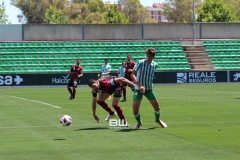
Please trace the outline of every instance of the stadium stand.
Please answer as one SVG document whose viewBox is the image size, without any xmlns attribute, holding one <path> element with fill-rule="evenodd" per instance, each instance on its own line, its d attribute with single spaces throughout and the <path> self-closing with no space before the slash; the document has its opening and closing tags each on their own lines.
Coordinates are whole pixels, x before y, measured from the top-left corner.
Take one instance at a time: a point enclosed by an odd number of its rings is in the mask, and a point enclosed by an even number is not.
<svg viewBox="0 0 240 160">
<path fill-rule="evenodd" d="M 205 40 L 204 42 L 203 40 L 203 45 L 205 48 L 206 52 L 207 52 L 212 64 L 213 64 L 215 70 L 229 70 L 240 69 L 240 40 Z"/>
<path fill-rule="evenodd" d="M 84 72 L 99 72 L 100 66 L 104 63 L 103 59 L 108 58 L 113 70 L 117 70 L 119 66 L 121 66 L 122 61 L 126 61 L 126 54 L 133 54 L 133 62 L 145 58 L 145 49 L 148 47 L 153 47 L 156 49 L 157 53 L 155 60 L 159 64 L 158 71 L 185 70 L 191 70 L 190 66 L 181 46 L 179 41 L 142 41 L 120 42 L 113 41 L 115 42 L 24 42 L 0 43 L 0 72 L 7 73 L 21 73 L 36 72 L 40 73 L 53 72 L 67 72 L 70 68 L 70 66 L 75 64 L 75 59 L 78 58 L 82 59 L 81 64 L 84 68 Z"/>
</svg>

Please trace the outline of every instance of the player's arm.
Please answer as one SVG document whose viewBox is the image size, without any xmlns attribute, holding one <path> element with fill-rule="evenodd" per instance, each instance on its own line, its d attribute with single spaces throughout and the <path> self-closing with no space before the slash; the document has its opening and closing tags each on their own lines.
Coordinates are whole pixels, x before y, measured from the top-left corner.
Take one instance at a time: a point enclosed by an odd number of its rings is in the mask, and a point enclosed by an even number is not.
<svg viewBox="0 0 240 160">
<path fill-rule="evenodd" d="M 94 119 L 99 123 L 99 119 L 96 114 L 96 103 L 97 97 L 97 93 L 92 92 L 93 97 L 92 100 L 92 111 Z"/>
<path fill-rule="evenodd" d="M 83 72 L 81 70 L 78 75 L 78 79 L 79 78 L 83 76 Z"/>
<path fill-rule="evenodd" d="M 136 72 L 134 69 L 131 74 L 131 78 L 133 81 L 135 85 L 137 85 L 141 93 L 144 93 L 145 91 L 145 87 L 140 84 L 137 80 L 136 76 Z"/>
<path fill-rule="evenodd" d="M 134 83 L 133 83 L 127 79 L 125 78 L 116 78 L 114 79 L 116 83 L 120 83 L 119 82 L 129 85 L 132 89 L 134 87 Z"/>
</svg>

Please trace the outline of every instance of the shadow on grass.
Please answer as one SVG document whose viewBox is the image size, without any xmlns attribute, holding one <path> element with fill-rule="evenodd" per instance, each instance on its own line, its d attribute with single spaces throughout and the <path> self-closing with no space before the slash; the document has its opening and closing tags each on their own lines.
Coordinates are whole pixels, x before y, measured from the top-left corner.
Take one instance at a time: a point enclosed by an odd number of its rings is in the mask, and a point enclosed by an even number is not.
<svg viewBox="0 0 240 160">
<path fill-rule="evenodd" d="M 110 128 L 102 127 L 94 127 L 90 128 L 81 128 L 73 131 L 77 131 L 90 130 L 105 130 Z"/>
<path fill-rule="evenodd" d="M 121 129 L 114 131 L 117 132 L 126 132 L 139 131 L 152 130 L 157 129 L 155 128 L 160 128 L 158 127 L 154 127 L 150 128 L 141 128 L 137 130 L 135 129 Z"/>
<path fill-rule="evenodd" d="M 67 139 L 59 138 L 57 138 L 55 139 L 53 140 L 65 140 Z"/>
</svg>

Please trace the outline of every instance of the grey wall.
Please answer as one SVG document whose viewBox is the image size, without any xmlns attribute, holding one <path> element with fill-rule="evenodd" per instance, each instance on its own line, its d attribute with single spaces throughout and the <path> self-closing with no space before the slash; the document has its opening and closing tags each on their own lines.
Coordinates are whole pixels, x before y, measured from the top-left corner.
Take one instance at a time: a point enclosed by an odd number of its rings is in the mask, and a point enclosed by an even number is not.
<svg viewBox="0 0 240 160">
<path fill-rule="evenodd" d="M 108 40 L 123 39 L 121 40 L 127 39 L 125 40 L 132 39 L 141 39 L 142 35 L 141 34 L 141 24 L 128 24 L 130 25 L 124 24 L 95 24 L 97 25 L 89 24 L 85 24 L 84 27 L 85 39 L 88 40 L 94 40 L 99 39 Z"/>
<path fill-rule="evenodd" d="M 67 25 L 45 24 L 32 24 L 30 25 L 24 25 L 24 40 L 27 41 L 45 41 L 70 40 L 81 40 L 82 38 L 82 26 L 81 24 L 73 25 Z"/>
<path fill-rule="evenodd" d="M 22 24 L 13 24 L 9 25 L 5 24 L 0 24 L 0 42 L 9 41 L 22 41 L 23 37 L 23 33 L 22 26 L 23 28 Z"/>
<path fill-rule="evenodd" d="M 167 23 L 163 24 L 144 24 L 144 39 L 169 39 L 192 38 L 193 36 L 193 27 L 192 23 Z M 199 26 L 200 25 L 196 24 L 195 31 L 195 38 L 200 38 L 199 31 Z"/>
<path fill-rule="evenodd" d="M 236 38 L 240 39 L 240 23 L 203 23 L 202 26 L 202 38 L 205 39 L 209 39 L 207 38 L 213 39 L 218 38 L 222 39 L 221 38 L 227 39 Z"/>
<path fill-rule="evenodd" d="M 78 24 L 72 25 L 70 24 L 66 25 L 44 24 L 33 24 L 25 25 L 23 30 L 21 24 L 17 25 L 0 25 L 0 42 L 7 41 L 23 41 L 21 40 L 30 41 L 56 41 L 79 40 L 143 40 L 141 39 L 149 40 L 147 39 L 154 40 L 177 39 L 183 38 L 186 39 L 193 39 L 193 28 L 192 23 L 164 23 L 162 24 L 97 24 Z M 195 34 L 195 39 L 240 39 L 240 23 L 196 23 Z"/>
</svg>

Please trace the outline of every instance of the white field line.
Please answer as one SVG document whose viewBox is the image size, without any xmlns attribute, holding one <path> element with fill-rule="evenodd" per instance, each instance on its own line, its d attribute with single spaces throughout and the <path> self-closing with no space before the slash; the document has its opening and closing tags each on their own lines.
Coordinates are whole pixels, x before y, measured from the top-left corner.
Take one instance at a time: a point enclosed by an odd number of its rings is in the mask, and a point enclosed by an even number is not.
<svg viewBox="0 0 240 160">
<path fill-rule="evenodd" d="M 61 108 L 61 107 L 50 104 L 43 102 L 35 100 L 32 100 L 24 98 L 13 96 L 11 96 L 11 97 L 23 100 L 35 102 L 40 103 L 46 105 L 51 106 L 55 108 Z"/>
<path fill-rule="evenodd" d="M 214 122 L 169 122 L 166 124 L 213 124 L 217 123 L 221 124 L 226 123 L 240 123 L 240 121 L 216 121 Z M 0 129 L 9 129 L 26 128 L 36 128 L 53 127 L 63 127 L 60 124 L 58 125 L 52 125 L 36 126 L 12 126 L 0 127 Z M 105 126 L 109 127 L 108 123 L 102 124 L 94 123 L 96 124 L 83 124 L 75 125 L 71 124 L 71 126 L 80 126 L 78 127 L 85 126 Z M 130 127 L 131 126 L 135 126 L 135 123 L 128 123 Z M 152 125 L 153 124 L 157 124 L 155 123 L 143 123 L 143 125 L 148 124 Z"/>
</svg>

